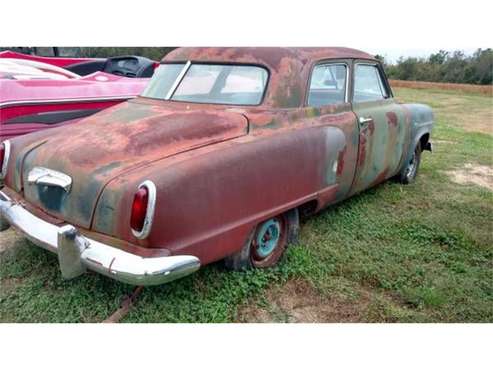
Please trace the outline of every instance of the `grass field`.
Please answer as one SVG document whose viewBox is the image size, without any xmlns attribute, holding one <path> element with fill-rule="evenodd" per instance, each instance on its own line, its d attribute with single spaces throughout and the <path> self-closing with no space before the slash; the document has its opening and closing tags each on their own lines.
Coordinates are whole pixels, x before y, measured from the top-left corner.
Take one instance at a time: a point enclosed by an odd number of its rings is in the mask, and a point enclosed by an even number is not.
<svg viewBox="0 0 493 370">
<path fill-rule="evenodd" d="M 301 228 L 300 244 L 290 248 L 279 266 L 272 270 L 238 273 L 225 271 L 219 263 L 204 268 L 194 275 L 168 285 L 144 289 L 123 322 L 385 322 L 493 322 L 493 100 L 491 96 L 450 91 L 396 88 L 395 93 L 401 100 L 427 103 L 434 108 L 437 121 L 433 136 L 434 154 L 424 153 L 421 170 L 416 183 L 405 186 L 389 181 L 304 221 Z M 132 288 L 95 274 L 87 274 L 70 282 L 62 280 L 58 269 L 56 256 L 31 246 L 11 230 L 0 233 L 0 322 L 101 322 L 112 314 Z"/>
</svg>

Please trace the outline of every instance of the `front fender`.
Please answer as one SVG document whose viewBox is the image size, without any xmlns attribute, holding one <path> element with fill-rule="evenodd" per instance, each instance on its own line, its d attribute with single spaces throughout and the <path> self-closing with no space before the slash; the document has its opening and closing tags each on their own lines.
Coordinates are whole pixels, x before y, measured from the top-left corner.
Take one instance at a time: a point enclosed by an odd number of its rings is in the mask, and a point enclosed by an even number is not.
<svg viewBox="0 0 493 370">
<path fill-rule="evenodd" d="M 410 134 L 410 144 L 404 160 L 403 162 L 403 166 L 408 163 L 412 156 L 415 148 L 419 141 L 423 136 L 427 134 L 431 136 L 432 129 L 434 124 L 434 117 L 432 109 L 428 106 L 423 104 L 404 104 L 404 107 L 408 110 L 409 114 Z"/>
</svg>

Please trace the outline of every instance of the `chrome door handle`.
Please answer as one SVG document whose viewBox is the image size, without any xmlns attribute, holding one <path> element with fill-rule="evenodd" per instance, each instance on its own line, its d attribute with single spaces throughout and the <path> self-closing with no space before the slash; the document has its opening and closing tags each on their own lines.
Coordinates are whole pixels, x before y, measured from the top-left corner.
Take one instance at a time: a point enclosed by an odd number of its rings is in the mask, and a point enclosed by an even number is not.
<svg viewBox="0 0 493 370">
<path fill-rule="evenodd" d="M 374 120 L 370 117 L 359 117 L 359 121 L 360 125 L 364 125 L 369 123 L 370 122 Z"/>
</svg>

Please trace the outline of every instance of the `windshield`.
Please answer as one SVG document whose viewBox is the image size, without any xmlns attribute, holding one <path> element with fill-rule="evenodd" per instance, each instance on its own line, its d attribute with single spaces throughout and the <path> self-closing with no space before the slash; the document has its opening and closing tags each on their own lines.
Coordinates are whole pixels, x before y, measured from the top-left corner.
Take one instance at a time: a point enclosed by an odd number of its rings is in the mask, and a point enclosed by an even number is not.
<svg viewBox="0 0 493 370">
<path fill-rule="evenodd" d="M 197 103 L 225 104 L 230 105 L 260 105 L 266 87 L 268 76 L 267 70 L 259 66 L 239 65 L 205 64 L 175 63 L 171 64 L 162 64 L 155 72 L 148 86 L 141 96 L 152 98 Z"/>
</svg>

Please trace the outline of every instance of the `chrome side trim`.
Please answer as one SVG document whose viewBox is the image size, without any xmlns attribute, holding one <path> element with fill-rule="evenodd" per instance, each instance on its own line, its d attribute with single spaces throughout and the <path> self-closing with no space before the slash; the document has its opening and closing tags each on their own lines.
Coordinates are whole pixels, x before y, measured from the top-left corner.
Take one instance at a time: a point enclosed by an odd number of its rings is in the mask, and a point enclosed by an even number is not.
<svg viewBox="0 0 493 370">
<path fill-rule="evenodd" d="M 346 77 L 345 94 L 345 103 L 348 103 L 349 101 L 349 87 L 350 71 L 350 67 L 348 64 L 344 63 L 346 67 Z"/>
<path fill-rule="evenodd" d="M 92 102 L 104 101 L 127 100 L 132 99 L 138 97 L 135 95 L 131 95 L 127 96 L 117 96 L 94 98 L 75 98 L 59 99 L 35 100 L 13 101 L 9 101 L 0 103 L 0 108 L 4 108 L 12 106 L 27 105 L 54 104 L 67 103 L 71 103 L 75 102 L 79 103 Z"/>
<path fill-rule="evenodd" d="M 155 211 L 156 197 L 157 192 L 156 191 L 156 187 L 154 183 L 150 180 L 146 180 L 139 185 L 137 189 L 139 189 L 142 187 L 146 187 L 148 190 L 148 201 L 144 223 L 142 230 L 139 232 L 133 229 L 132 228 L 132 232 L 134 236 L 140 239 L 145 239 L 149 234 L 151 230 Z"/>
<path fill-rule="evenodd" d="M 170 100 L 173 95 L 178 87 L 178 86 L 184 77 L 191 65 L 191 61 L 187 61 L 187 62 L 182 69 L 165 97 L 165 100 Z"/>
<path fill-rule="evenodd" d="M 82 235 L 73 225 L 58 226 L 47 222 L 33 215 L 22 206 L 9 199 L 6 194 L 0 191 L 0 224 L 7 223 L 13 226 L 22 233 L 35 244 L 57 254 L 59 258 L 60 267 L 63 278 L 72 278 L 82 274 L 87 268 L 119 281 L 134 285 L 156 285 L 169 282 L 192 273 L 200 268 L 200 261 L 196 256 L 184 255 L 157 257 L 142 257 L 97 241 Z"/>
<path fill-rule="evenodd" d="M 9 140 L 6 140 L 2 142 L 4 145 L 4 157 L 2 165 L 0 169 L 0 179 L 4 179 L 6 175 L 8 163 L 10 155 L 10 153 L 11 145 Z"/>
<path fill-rule="evenodd" d="M 70 192 L 72 181 L 71 177 L 65 174 L 58 171 L 43 167 L 34 167 L 28 174 L 28 183 L 31 184 L 43 185 L 59 187 L 63 188 L 67 193 Z"/>
</svg>

